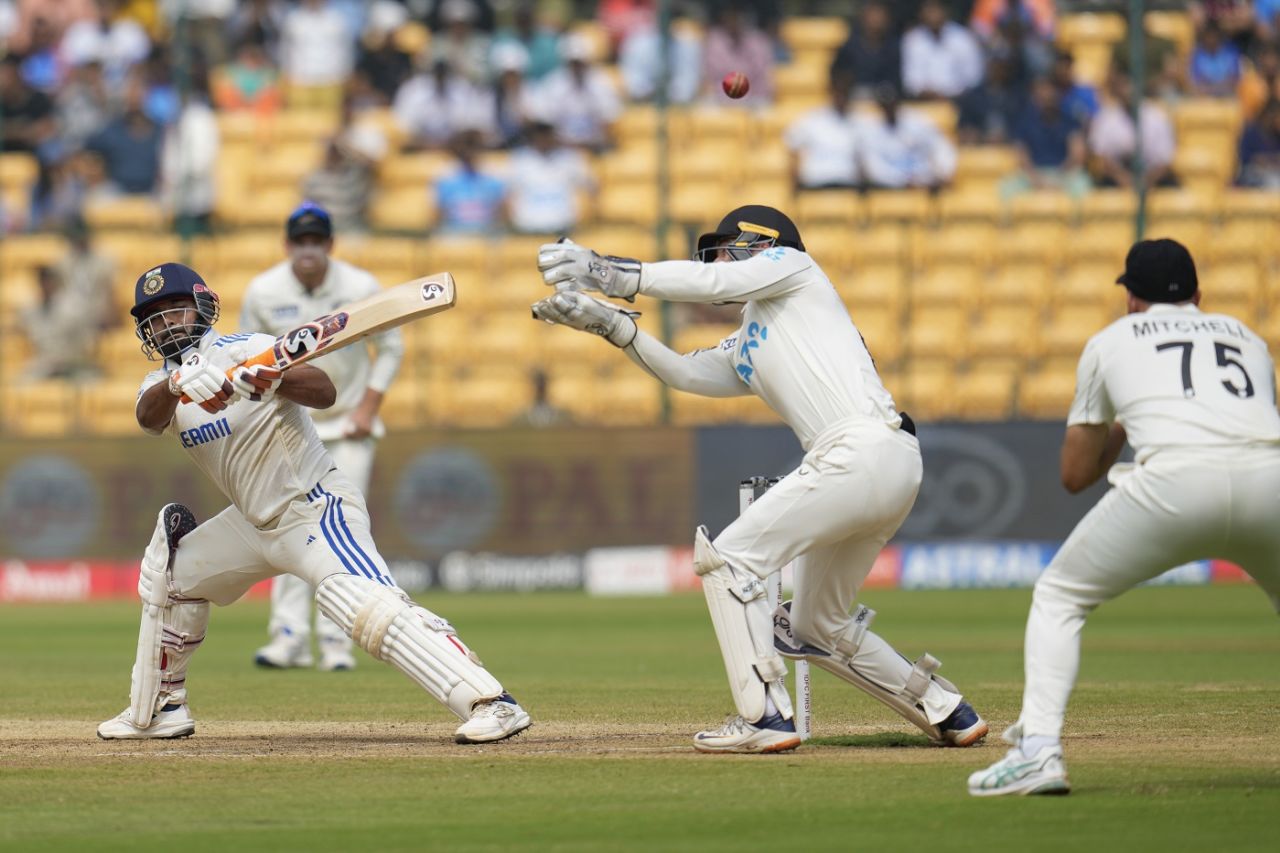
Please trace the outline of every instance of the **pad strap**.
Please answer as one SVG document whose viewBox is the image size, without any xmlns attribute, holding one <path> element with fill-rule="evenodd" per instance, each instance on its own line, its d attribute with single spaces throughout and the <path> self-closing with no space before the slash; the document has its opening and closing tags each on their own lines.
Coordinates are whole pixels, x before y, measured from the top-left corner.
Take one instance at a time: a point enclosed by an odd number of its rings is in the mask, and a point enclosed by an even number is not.
<svg viewBox="0 0 1280 853">
<path fill-rule="evenodd" d="M 915 661 L 901 694 L 914 704 L 920 704 L 934 674 L 940 668 L 940 662 L 930 654 L 926 653 Z"/>
<path fill-rule="evenodd" d="M 851 661 L 856 655 L 877 612 L 863 605 L 859 605 L 852 615 L 850 620 L 836 639 L 836 652 L 845 659 Z"/>
</svg>

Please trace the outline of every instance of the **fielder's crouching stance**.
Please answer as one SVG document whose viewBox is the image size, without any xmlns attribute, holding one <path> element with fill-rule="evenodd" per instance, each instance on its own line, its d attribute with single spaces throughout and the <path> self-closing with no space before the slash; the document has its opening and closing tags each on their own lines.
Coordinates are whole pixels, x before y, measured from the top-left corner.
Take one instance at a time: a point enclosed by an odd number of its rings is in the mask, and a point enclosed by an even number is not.
<svg viewBox="0 0 1280 853">
<path fill-rule="evenodd" d="M 694 554 L 738 713 L 719 729 L 697 733 L 694 747 L 704 752 L 777 752 L 799 746 L 781 655 L 806 659 L 871 694 L 927 733 L 937 743 L 968 747 L 986 735 L 987 726 L 950 682 L 933 675 L 939 663 L 927 654 L 913 665 L 868 628 L 874 613 L 863 606 L 849 613 L 877 554 L 911 511 L 923 473 L 919 449 L 910 420 L 899 415 L 858 332 L 829 280 L 805 250 L 793 222 L 774 208 L 747 205 L 728 214 L 717 231 L 699 239 L 699 260 L 647 264 L 606 256 L 566 242 L 542 246 L 538 261 L 546 282 L 560 291 L 534 305 L 534 317 L 602 335 L 657 379 L 681 390 L 708 396 L 759 395 L 794 429 L 806 452 L 800 467 L 763 495 L 713 541 L 702 527 L 696 533 Z M 745 304 L 741 329 L 714 347 L 681 356 L 638 329 L 631 314 L 585 294 L 582 289 L 628 299 L 638 293 L 675 301 Z M 772 615 L 763 580 L 796 558 L 796 599 Z"/>
<path fill-rule="evenodd" d="M 496 742 L 530 727 L 530 718 L 455 634 L 447 620 L 415 604 L 396 586 L 372 540 L 363 496 L 335 467 L 302 407 L 322 408 L 334 402 L 334 386 L 322 370 L 302 364 L 286 372 L 260 366 L 238 370 L 232 383 L 224 372 L 273 344 L 274 338 L 263 334 L 219 336 L 212 328 L 218 317 L 218 298 L 191 268 L 168 262 L 138 279 L 133 315 L 148 358 L 163 357 L 165 367 L 147 375 L 135 411 L 144 431 L 175 437 L 232 502 L 224 511 L 201 525 L 186 507 L 171 503 L 160 510 L 155 533 L 143 556 L 139 585 L 143 609 L 129 708 L 97 728 L 102 739 L 186 737 L 196 729 L 187 704 L 186 674 L 190 659 L 205 637 L 210 602 L 222 606 L 237 600 L 256 582 L 287 571 L 315 586 L 317 606 L 372 657 L 391 663 L 464 721 L 454 736 L 461 743 Z M 178 404 L 185 394 L 193 403 Z"/>
</svg>

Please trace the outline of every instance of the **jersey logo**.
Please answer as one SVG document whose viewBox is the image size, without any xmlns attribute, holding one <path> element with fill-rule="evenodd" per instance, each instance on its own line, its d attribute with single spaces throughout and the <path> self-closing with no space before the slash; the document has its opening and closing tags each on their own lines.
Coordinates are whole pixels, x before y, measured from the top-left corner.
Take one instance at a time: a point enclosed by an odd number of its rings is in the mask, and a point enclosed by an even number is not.
<svg viewBox="0 0 1280 853">
<path fill-rule="evenodd" d="M 284 306 L 278 306 L 272 309 L 271 313 L 273 318 L 281 320 L 297 316 L 300 310 L 298 305 L 286 305 Z"/>
<path fill-rule="evenodd" d="M 785 247 L 774 247 L 760 253 L 762 256 L 776 262 L 782 260 L 785 255 Z"/>
<path fill-rule="evenodd" d="M 164 286 L 165 280 L 160 273 L 160 268 L 156 268 L 145 274 L 142 289 L 144 295 L 149 296 L 157 294 Z"/>
<path fill-rule="evenodd" d="M 211 442 L 231 435 L 231 430 L 225 417 L 212 422 L 181 431 L 179 437 L 183 447 L 192 448 L 202 444 Z"/>
<path fill-rule="evenodd" d="M 762 341 L 767 340 L 768 328 L 754 321 L 747 325 L 745 339 L 741 342 L 738 352 L 738 358 L 739 362 L 736 369 L 740 377 L 744 383 L 750 385 L 754 370 L 752 351 L 759 348 Z"/>
</svg>

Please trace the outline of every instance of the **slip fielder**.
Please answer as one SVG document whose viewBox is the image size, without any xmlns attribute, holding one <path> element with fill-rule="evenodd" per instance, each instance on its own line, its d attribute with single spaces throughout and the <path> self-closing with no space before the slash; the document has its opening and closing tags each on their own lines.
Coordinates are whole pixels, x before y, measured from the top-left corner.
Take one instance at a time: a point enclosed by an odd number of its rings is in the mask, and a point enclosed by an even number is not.
<svg viewBox="0 0 1280 853">
<path fill-rule="evenodd" d="M 864 606 L 849 614 L 875 558 L 911 510 L 922 476 L 921 456 L 910 419 L 898 413 L 855 326 L 830 281 L 806 251 L 793 222 L 774 208 L 752 205 L 731 211 L 716 231 L 699 238 L 697 260 L 650 263 L 600 255 L 566 241 L 541 247 L 538 263 L 546 282 L 559 291 L 534 305 L 534 317 L 601 335 L 652 376 L 677 389 L 707 396 L 759 395 L 795 431 L 806 453 L 800 466 L 752 504 L 712 542 L 704 527 L 696 530 L 694 554 L 738 713 L 719 728 L 697 733 L 693 745 L 703 752 L 777 752 L 799 746 L 780 653 L 821 667 L 876 697 L 942 744 L 969 746 L 986 735 L 987 726 L 951 683 L 933 674 L 939 663 L 927 654 L 913 665 L 868 628 L 875 613 Z M 717 345 L 681 357 L 637 327 L 630 313 L 579 291 L 587 290 L 627 299 L 638 293 L 674 301 L 744 304 L 740 329 Z M 763 580 L 795 559 L 796 598 L 772 615 Z"/>
<path fill-rule="evenodd" d="M 1061 455 L 1062 484 L 1074 494 L 1106 475 L 1112 487 L 1078 524 L 1035 585 L 1025 636 L 1025 686 L 1021 716 L 1003 735 L 1013 746 L 1004 759 L 968 777 L 970 793 L 979 796 L 1014 794 L 1066 794 L 1070 789 L 1060 740 L 1067 704 L 1079 667 L 1081 631 L 1089 611 L 1177 565 L 1214 556 L 1232 561 L 1251 574 L 1280 610 L 1280 416 L 1277 412 L 1274 365 L 1265 342 L 1233 316 L 1201 312 L 1196 270 L 1189 252 L 1176 241 L 1165 239 L 1135 243 L 1117 282 L 1127 287 L 1128 313 L 1091 338 L 1084 349 Z M 1135 450 L 1134 464 L 1114 464 L 1127 440 Z"/>
<path fill-rule="evenodd" d="M 313 203 L 304 203 L 289 216 L 285 229 L 285 248 L 288 258 L 250 281 L 243 301 L 240 322 L 240 332 L 261 331 L 277 337 L 298 324 L 380 291 L 373 275 L 329 255 L 333 247 L 333 226 L 328 212 Z M 369 337 L 375 355 L 365 346 L 349 347 L 311 362 L 329 376 L 337 390 L 337 399 L 331 408 L 311 411 L 317 433 L 337 466 L 363 495 L 368 492 L 376 441 L 385 431 L 377 415 L 382 399 L 398 370 L 404 349 L 398 329 Z M 255 662 L 261 666 L 279 668 L 311 666 L 311 619 L 314 590 L 301 579 L 284 573 L 272 581 L 269 643 L 255 653 Z M 315 618 L 320 669 L 329 671 L 355 668 L 351 640 L 320 612 Z"/>
<path fill-rule="evenodd" d="M 458 743 L 502 741 L 530 726 L 529 716 L 461 641 L 446 620 L 416 604 L 396 586 L 372 540 L 363 495 L 334 464 L 304 410 L 331 407 L 337 392 L 324 371 L 303 363 L 286 371 L 264 366 L 244 367 L 242 362 L 274 344 L 276 338 L 261 333 L 220 336 L 213 328 L 218 316 L 218 298 L 193 269 L 167 262 L 138 278 L 132 314 L 147 357 L 164 365 L 146 376 L 137 399 L 136 417 L 144 432 L 178 442 L 232 503 L 202 525 L 184 505 L 168 504 L 159 513 L 156 529 L 141 561 L 139 587 L 143 608 L 128 709 L 97 727 L 101 739 L 173 738 L 193 735 L 196 726 L 187 704 L 186 674 L 192 655 L 205 638 L 210 602 L 222 606 L 236 601 L 255 583 L 287 571 L 315 587 L 318 608 L 374 658 L 388 661 L 464 721 L 454 733 Z M 238 365 L 233 386 L 225 373 Z"/>
</svg>

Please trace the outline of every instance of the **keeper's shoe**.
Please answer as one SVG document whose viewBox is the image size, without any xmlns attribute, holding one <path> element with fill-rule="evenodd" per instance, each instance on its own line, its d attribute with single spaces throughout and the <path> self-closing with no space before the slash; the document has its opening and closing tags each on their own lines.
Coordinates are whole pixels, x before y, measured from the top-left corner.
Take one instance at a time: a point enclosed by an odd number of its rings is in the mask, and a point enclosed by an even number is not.
<svg viewBox="0 0 1280 853">
<path fill-rule="evenodd" d="M 255 664 L 261 667 L 279 669 L 312 667 L 314 661 L 307 644 L 281 632 L 265 646 L 257 650 L 254 659 Z"/>
<path fill-rule="evenodd" d="M 520 707 L 509 693 L 504 693 L 494 700 L 477 704 L 472 710 L 471 717 L 455 730 L 455 742 L 462 744 L 476 744 L 497 742 L 517 735 L 529 728 L 533 724 L 530 715 Z"/>
<path fill-rule="evenodd" d="M 697 751 L 707 753 L 769 753 L 787 751 L 797 748 L 801 743 L 793 720 L 783 718 L 779 712 L 764 717 L 755 723 L 749 723 L 740 715 L 727 718 L 722 726 L 717 729 L 698 732 L 694 738 L 694 746 Z"/>
<path fill-rule="evenodd" d="M 943 745 L 958 747 L 970 747 L 981 741 L 989 733 L 989 726 L 968 702 L 962 700 L 953 712 L 937 726 L 942 735 Z"/>
<path fill-rule="evenodd" d="M 976 796 L 1026 795 L 1065 795 L 1071 791 L 1060 745 L 1041 747 L 1033 758 L 1026 756 L 1019 747 L 1012 748 L 1003 759 L 985 769 L 971 774 L 968 780 L 969 794 Z"/>
<path fill-rule="evenodd" d="M 195 731 L 195 722 L 191 716 L 187 704 L 167 704 L 153 715 L 150 725 L 145 728 L 140 728 L 133 723 L 130 710 L 127 709 L 117 716 L 100 724 L 97 729 L 97 736 L 102 740 L 123 739 L 172 739 L 190 737 Z"/>
</svg>

